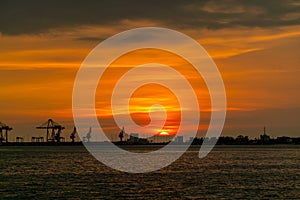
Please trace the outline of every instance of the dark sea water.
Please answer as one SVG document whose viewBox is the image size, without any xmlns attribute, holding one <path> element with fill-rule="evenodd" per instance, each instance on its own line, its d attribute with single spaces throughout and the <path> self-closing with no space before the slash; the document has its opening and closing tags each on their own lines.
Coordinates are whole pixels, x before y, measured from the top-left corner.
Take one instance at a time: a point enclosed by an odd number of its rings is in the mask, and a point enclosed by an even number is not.
<svg viewBox="0 0 300 200">
<path fill-rule="evenodd" d="M 199 147 L 193 147 L 178 160 L 170 166 L 155 172 L 143 174 L 129 174 L 110 169 L 96 160 L 82 146 L 58 146 L 26 147 L 0 147 L 0 199 L 129 199 L 300 199 L 300 146 L 292 145 L 288 146 L 218 146 L 205 158 L 200 160 L 197 156 Z"/>
</svg>

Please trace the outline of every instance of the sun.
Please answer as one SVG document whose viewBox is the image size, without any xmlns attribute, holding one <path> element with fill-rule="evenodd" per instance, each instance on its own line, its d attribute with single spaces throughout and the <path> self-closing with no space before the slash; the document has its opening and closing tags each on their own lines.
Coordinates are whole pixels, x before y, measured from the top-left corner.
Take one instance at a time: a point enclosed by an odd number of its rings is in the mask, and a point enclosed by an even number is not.
<svg viewBox="0 0 300 200">
<path fill-rule="evenodd" d="M 169 133 L 165 131 L 163 131 L 159 133 L 161 134 L 159 135 L 169 135 Z"/>
</svg>

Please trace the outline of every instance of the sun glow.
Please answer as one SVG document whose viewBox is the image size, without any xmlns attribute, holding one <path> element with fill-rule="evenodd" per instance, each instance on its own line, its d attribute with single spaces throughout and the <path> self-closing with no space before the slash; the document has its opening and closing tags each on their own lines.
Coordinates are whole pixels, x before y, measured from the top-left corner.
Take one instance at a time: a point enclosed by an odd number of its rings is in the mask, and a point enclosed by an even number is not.
<svg viewBox="0 0 300 200">
<path fill-rule="evenodd" d="M 183 77 L 189 81 L 197 96 L 199 105 L 203 105 L 202 109 L 210 110 L 210 97 L 204 81 L 191 64 L 177 55 L 166 51 L 153 49 L 146 49 L 142 50 L 137 50 L 123 55 L 114 61 L 103 73 L 98 85 L 96 97 L 96 108 L 99 121 L 102 127 L 107 127 L 106 132 L 111 138 L 113 140 L 115 133 L 119 131 L 114 127 L 118 127 L 114 120 L 113 114 L 111 111 L 111 99 L 115 86 L 120 78 L 127 72 L 137 66 L 149 63 L 160 63 L 171 67 L 181 73 Z M 173 91 L 163 85 L 155 83 L 150 83 L 138 87 L 131 95 L 128 105 L 130 116 L 134 123 L 142 128 L 144 130 L 139 131 L 149 136 L 154 134 L 158 136 L 174 136 L 179 130 L 182 112 L 189 112 L 189 106 L 183 107 L 179 104 L 179 99 Z M 160 70 L 154 66 L 149 68 L 137 78 L 132 78 L 131 81 L 137 81 L 140 79 L 153 79 L 147 70 Z M 176 77 L 170 76 L 165 76 L 162 72 L 161 77 L 156 77 L 163 80 L 167 79 L 169 83 L 174 85 L 176 88 L 177 81 Z M 162 110 L 153 110 L 153 105 L 160 105 L 164 108 L 165 114 L 165 120 L 158 118 L 161 117 Z M 127 106 L 120 106 L 115 114 L 121 116 L 127 113 Z M 124 84 L 121 92 L 128 93 L 126 87 L 130 88 L 130 84 Z M 154 125 L 152 130 L 146 127 L 152 123 Z M 163 121 L 165 121 L 162 127 L 159 122 Z M 131 127 L 126 126 L 126 130 L 130 130 Z"/>
<path fill-rule="evenodd" d="M 159 135 L 169 135 L 169 133 L 165 131 L 162 131 L 162 133 L 161 131 Z"/>
</svg>

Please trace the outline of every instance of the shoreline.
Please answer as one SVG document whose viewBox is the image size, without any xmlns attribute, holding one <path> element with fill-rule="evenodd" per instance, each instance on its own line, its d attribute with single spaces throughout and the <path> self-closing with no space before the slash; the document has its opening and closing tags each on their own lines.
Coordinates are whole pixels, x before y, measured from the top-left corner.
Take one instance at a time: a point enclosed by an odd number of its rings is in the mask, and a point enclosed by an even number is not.
<svg viewBox="0 0 300 200">
<path fill-rule="evenodd" d="M 58 143 L 54 142 L 10 142 L 6 143 L 0 143 L 0 147 L 3 146 L 3 147 L 12 146 L 83 146 L 85 145 L 81 142 L 73 142 L 75 143 L 69 142 L 62 142 Z M 229 147 L 234 146 L 238 147 L 239 146 L 243 147 L 260 146 L 300 146 L 300 144 L 292 143 L 288 143 L 290 144 L 217 144 L 214 146 L 225 147 Z M 136 144 L 120 143 L 114 143 L 115 145 L 125 147 L 130 147 L 149 146 L 164 146 L 168 144 L 166 143 L 154 143 L 142 144 L 134 143 Z M 89 142 L 89 145 L 104 145 L 108 143 L 109 142 Z M 196 147 L 197 146 L 201 147 L 201 144 L 191 144 L 190 146 Z M 180 146 L 184 144 L 174 144 Z"/>
</svg>

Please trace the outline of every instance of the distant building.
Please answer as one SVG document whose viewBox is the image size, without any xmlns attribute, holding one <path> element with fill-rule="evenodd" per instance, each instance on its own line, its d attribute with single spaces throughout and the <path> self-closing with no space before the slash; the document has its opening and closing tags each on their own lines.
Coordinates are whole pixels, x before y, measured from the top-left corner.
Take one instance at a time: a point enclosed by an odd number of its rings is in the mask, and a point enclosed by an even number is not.
<svg viewBox="0 0 300 200">
<path fill-rule="evenodd" d="M 175 142 L 179 144 L 183 144 L 183 136 L 176 136 L 175 138 Z"/>
<path fill-rule="evenodd" d="M 263 143 L 269 143 L 270 141 L 270 136 L 266 134 L 266 127 L 264 127 L 264 131 L 263 135 L 260 135 L 260 141 Z"/>
<path fill-rule="evenodd" d="M 147 144 L 150 142 L 146 139 L 148 138 L 139 138 L 139 134 L 137 133 L 132 133 L 128 136 L 130 136 L 128 140 L 127 141 L 128 144 Z"/>
<path fill-rule="evenodd" d="M 281 137 L 277 137 L 277 142 L 283 144 L 288 144 L 293 143 L 293 139 L 289 137 L 283 136 Z"/>
<path fill-rule="evenodd" d="M 263 142 L 269 142 L 270 140 L 270 136 L 265 134 L 261 135 L 260 136 L 260 140 Z"/>
<path fill-rule="evenodd" d="M 236 144 L 248 144 L 249 142 L 249 140 L 248 136 L 238 135 L 240 136 L 237 136 L 236 140 Z"/>
<path fill-rule="evenodd" d="M 170 142 L 173 138 L 175 136 L 171 135 L 155 135 L 150 137 L 149 136 L 148 141 L 151 143 L 166 143 Z"/>
<path fill-rule="evenodd" d="M 131 133 L 130 135 L 129 142 L 132 143 L 137 143 L 139 140 L 139 134 L 137 133 Z"/>
</svg>

